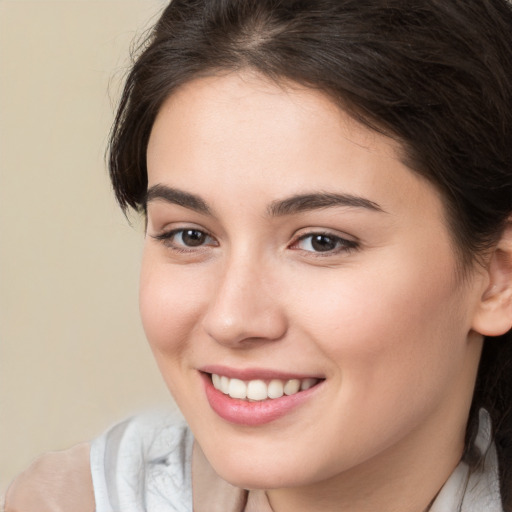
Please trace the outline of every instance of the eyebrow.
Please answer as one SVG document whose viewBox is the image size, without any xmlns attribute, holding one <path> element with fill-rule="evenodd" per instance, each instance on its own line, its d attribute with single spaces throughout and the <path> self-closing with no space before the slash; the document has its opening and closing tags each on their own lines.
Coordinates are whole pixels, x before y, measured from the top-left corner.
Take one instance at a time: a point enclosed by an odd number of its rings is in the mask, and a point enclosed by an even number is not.
<svg viewBox="0 0 512 512">
<path fill-rule="evenodd" d="M 286 199 L 274 201 L 269 205 L 268 210 L 269 215 L 274 216 L 283 216 L 307 211 L 340 207 L 360 208 L 384 213 L 384 210 L 376 203 L 365 198 L 348 194 L 322 193 L 315 193 L 295 195 Z"/>
<path fill-rule="evenodd" d="M 143 203 L 146 210 L 146 208 L 148 203 L 156 200 L 161 200 L 184 207 L 205 215 L 211 215 L 211 210 L 203 199 L 196 195 L 174 188 L 169 187 L 161 184 L 156 184 L 148 189 Z"/>
<path fill-rule="evenodd" d="M 381 212 L 385 212 L 377 203 L 362 197 L 349 194 L 341 194 L 320 192 L 318 193 L 311 193 L 294 195 L 285 199 L 273 201 L 267 208 L 268 215 L 274 217 L 290 215 L 307 211 L 340 207 L 360 208 L 372 211 Z M 212 215 L 212 211 L 207 204 L 200 196 L 161 184 L 156 184 L 148 189 L 143 203 L 145 208 L 149 202 L 157 200 L 163 200 L 169 203 L 178 205 L 206 215 Z"/>
</svg>

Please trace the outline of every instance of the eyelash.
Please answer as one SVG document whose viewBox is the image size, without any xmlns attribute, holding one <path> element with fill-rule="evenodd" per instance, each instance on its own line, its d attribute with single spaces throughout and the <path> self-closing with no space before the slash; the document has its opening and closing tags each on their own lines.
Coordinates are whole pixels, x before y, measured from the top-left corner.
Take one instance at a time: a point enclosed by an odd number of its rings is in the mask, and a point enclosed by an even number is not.
<svg viewBox="0 0 512 512">
<path fill-rule="evenodd" d="M 293 249 L 301 242 L 311 238 L 310 244 L 313 248 L 314 240 L 316 238 L 322 238 L 329 239 L 337 247 L 324 251 L 318 251 L 302 249 L 306 252 L 314 254 L 317 257 L 326 257 L 345 252 L 346 253 L 359 249 L 359 243 L 355 241 L 346 239 L 329 232 L 315 231 L 302 235 L 289 246 Z M 300 248 L 295 250 L 301 250 Z"/>
<path fill-rule="evenodd" d="M 184 244 L 180 245 L 176 245 L 174 238 L 179 234 L 183 234 L 186 232 L 191 232 L 198 233 L 202 235 L 206 238 L 214 240 L 212 236 L 207 232 L 203 230 L 195 228 L 179 228 L 164 232 L 157 235 L 152 235 L 153 239 L 160 241 L 167 247 L 177 252 L 184 253 L 189 253 L 195 251 L 200 250 L 205 247 L 203 244 L 196 246 L 188 246 Z M 219 245 L 215 243 L 214 245 Z"/>
<path fill-rule="evenodd" d="M 292 242 L 289 246 L 292 250 L 301 250 L 317 257 L 326 257 L 345 252 L 346 253 L 359 249 L 359 243 L 355 241 L 349 240 L 333 234 L 329 232 L 315 231 L 302 235 Z M 213 236 L 206 231 L 194 228 L 178 228 L 152 236 L 153 239 L 160 241 L 167 247 L 174 251 L 181 253 L 188 253 L 197 251 L 202 249 L 206 246 L 215 246 L 219 245 L 214 240 Z M 201 244 L 196 246 L 183 244 L 177 245 L 174 238 L 181 233 L 182 237 L 187 231 L 195 233 L 207 240 L 209 238 L 215 242 L 212 244 Z M 336 247 L 324 251 L 320 251 L 301 249 L 298 245 L 308 239 L 311 239 L 310 245 L 313 249 L 314 237 L 327 239 L 334 243 Z"/>
<path fill-rule="evenodd" d="M 165 246 L 173 251 L 180 253 L 192 253 L 204 249 L 205 245 L 203 244 L 196 246 L 190 246 L 183 244 L 177 245 L 174 238 L 181 233 L 182 235 L 188 232 L 198 233 L 205 238 L 209 238 L 213 240 L 213 237 L 207 232 L 201 229 L 193 228 L 179 228 L 177 229 L 173 229 L 157 235 L 151 235 L 156 240 L 162 242 Z M 218 245 L 217 243 L 212 245 Z"/>
</svg>

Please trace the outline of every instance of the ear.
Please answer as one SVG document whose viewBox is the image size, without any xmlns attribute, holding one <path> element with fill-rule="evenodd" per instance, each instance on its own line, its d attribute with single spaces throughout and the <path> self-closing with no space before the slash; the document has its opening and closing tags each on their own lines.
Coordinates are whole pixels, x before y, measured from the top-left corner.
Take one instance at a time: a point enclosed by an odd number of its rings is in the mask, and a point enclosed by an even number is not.
<svg viewBox="0 0 512 512">
<path fill-rule="evenodd" d="M 473 330 L 485 336 L 498 336 L 504 334 L 512 328 L 512 218 L 509 218 L 500 240 L 491 254 L 486 271 L 488 276 L 488 284 L 481 297 L 474 316 L 472 326 Z"/>
</svg>

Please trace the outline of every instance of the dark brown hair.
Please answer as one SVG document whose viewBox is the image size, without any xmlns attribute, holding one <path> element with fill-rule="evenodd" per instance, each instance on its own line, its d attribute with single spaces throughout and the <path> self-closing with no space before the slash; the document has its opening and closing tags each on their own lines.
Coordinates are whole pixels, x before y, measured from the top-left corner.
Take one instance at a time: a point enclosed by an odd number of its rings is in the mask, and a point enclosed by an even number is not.
<svg viewBox="0 0 512 512">
<path fill-rule="evenodd" d="M 222 71 L 255 70 L 275 81 L 291 80 L 327 93 L 356 119 L 400 142 L 407 165 L 433 183 L 442 194 L 451 231 L 460 254 L 461 268 L 467 268 L 498 239 L 512 210 L 512 7 L 506 0 L 173 0 L 163 13 L 132 68 L 123 93 L 111 137 L 109 162 L 112 182 L 120 205 L 144 211 L 147 185 L 146 150 L 153 123 L 164 100 L 181 85 L 197 77 Z M 512 511 L 512 368 L 512 341 L 509 333 L 499 338 L 486 339 L 467 431 L 465 460 L 475 468 L 479 456 L 471 451 L 481 406 L 491 413 L 499 458 L 502 498 L 506 512 Z"/>
</svg>

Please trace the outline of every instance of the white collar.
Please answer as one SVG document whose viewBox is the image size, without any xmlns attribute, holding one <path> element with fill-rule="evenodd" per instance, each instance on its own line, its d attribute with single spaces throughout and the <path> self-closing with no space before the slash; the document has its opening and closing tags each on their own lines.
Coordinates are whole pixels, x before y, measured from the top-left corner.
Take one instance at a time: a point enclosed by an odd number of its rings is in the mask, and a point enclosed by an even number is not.
<svg viewBox="0 0 512 512">
<path fill-rule="evenodd" d="M 503 512 L 501 501 L 499 485 L 498 462 L 496 448 L 492 440 L 492 432 L 490 416 L 486 410 L 481 409 L 479 413 L 479 428 L 475 443 L 483 457 L 481 465 L 472 472 L 464 461 L 457 466 L 441 490 L 431 507 L 429 512 Z"/>
</svg>

